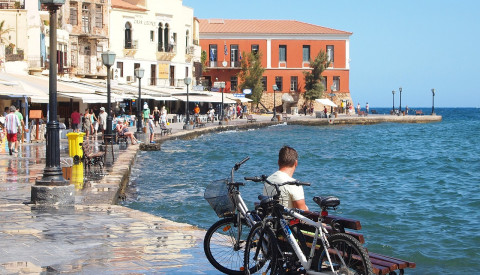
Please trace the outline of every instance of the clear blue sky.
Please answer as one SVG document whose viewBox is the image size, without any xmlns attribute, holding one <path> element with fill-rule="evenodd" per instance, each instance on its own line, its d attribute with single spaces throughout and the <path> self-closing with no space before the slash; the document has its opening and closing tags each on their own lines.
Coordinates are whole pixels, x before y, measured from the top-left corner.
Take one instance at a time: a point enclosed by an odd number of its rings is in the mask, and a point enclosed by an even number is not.
<svg viewBox="0 0 480 275">
<path fill-rule="evenodd" d="M 399 1 L 377 0 L 338 0 L 334 1 L 314 0 L 253 0 L 233 1 L 203 0 L 183 0 L 184 5 L 194 8 L 194 15 L 199 18 L 250 19 L 288 19 L 301 21 L 327 27 L 353 32 L 350 41 L 351 66 L 350 75 L 350 89 L 353 101 L 363 106 L 366 102 L 375 107 L 392 107 L 392 90 L 396 90 L 395 103 L 398 109 L 399 98 L 398 88 L 402 86 L 402 108 L 406 105 L 413 107 L 431 107 L 432 101 L 431 89 L 436 88 L 435 107 L 480 107 L 480 6 L 480 0 L 405 0 Z"/>
</svg>

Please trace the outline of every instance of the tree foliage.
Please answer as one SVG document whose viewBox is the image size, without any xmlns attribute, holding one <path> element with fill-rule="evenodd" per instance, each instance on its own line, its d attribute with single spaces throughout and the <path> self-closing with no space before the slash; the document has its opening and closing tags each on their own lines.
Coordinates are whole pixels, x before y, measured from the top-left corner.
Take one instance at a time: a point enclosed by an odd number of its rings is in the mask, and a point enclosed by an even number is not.
<svg viewBox="0 0 480 275">
<path fill-rule="evenodd" d="M 252 90 L 252 94 L 246 96 L 253 100 L 254 105 L 260 102 L 263 92 L 262 78 L 265 70 L 262 66 L 261 61 L 262 52 L 253 52 L 247 53 L 243 52 L 242 54 L 244 58 L 241 61 L 241 70 L 238 74 L 238 77 L 240 84 L 239 86 L 240 90 L 247 89 L 247 88 Z"/>
<path fill-rule="evenodd" d="M 5 28 L 5 20 L 2 20 L 0 23 L 0 43 L 2 44 L 4 43 L 4 39 L 3 37 L 11 31 L 14 29 L 10 28 Z"/>
<path fill-rule="evenodd" d="M 204 49 L 201 53 L 201 59 L 202 69 L 202 73 L 204 73 L 205 72 L 207 67 L 208 67 L 207 64 L 207 53 Z"/>
<path fill-rule="evenodd" d="M 314 60 L 310 62 L 311 71 L 304 71 L 305 85 L 305 90 L 304 97 L 306 101 L 313 101 L 316 99 L 321 98 L 325 88 L 322 82 L 323 78 L 321 75 L 325 69 L 329 66 L 330 63 L 327 56 L 326 52 L 322 50 L 318 54 Z"/>
</svg>

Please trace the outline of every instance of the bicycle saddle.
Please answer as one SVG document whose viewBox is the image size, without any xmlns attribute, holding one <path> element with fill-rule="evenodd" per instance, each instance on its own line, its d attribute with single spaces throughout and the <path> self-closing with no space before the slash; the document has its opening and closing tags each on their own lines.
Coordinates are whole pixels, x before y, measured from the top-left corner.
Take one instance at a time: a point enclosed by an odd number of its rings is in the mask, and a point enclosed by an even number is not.
<svg viewBox="0 0 480 275">
<path fill-rule="evenodd" d="M 313 201 L 319 205 L 322 209 L 327 208 L 334 208 L 338 206 L 340 204 L 340 200 L 337 197 L 331 196 L 324 197 L 316 196 L 313 199 Z"/>
</svg>

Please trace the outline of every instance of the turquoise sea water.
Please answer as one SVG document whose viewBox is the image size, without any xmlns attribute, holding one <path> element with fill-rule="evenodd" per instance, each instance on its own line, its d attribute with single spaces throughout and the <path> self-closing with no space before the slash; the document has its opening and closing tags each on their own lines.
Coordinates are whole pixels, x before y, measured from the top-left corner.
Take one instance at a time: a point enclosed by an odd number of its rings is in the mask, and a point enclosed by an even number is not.
<svg viewBox="0 0 480 275">
<path fill-rule="evenodd" d="M 205 135 L 193 140 L 175 140 L 164 143 L 160 152 L 142 152 L 133 170 L 126 206 L 177 221 L 192 224 L 206 229 L 218 219 L 203 197 L 204 188 L 210 181 L 227 177 L 232 166 L 246 156 L 251 158 L 237 173 L 236 179 L 275 172 L 278 149 L 285 144 L 295 147 L 299 153 L 299 165 L 294 177 L 312 183 L 312 187 L 305 187 L 307 205 L 315 211 L 316 207 L 311 198 L 316 195 L 334 195 L 340 198 L 342 204 L 335 214 L 360 220 L 368 249 L 375 252 L 416 262 L 417 268 L 405 270 L 407 274 L 475 274 L 480 268 L 480 109 L 456 109 L 440 108 L 435 111 L 444 117 L 442 122 L 426 124 L 400 124 L 388 123 L 373 125 L 329 126 L 313 127 L 282 125 L 247 131 L 234 131 Z M 260 184 L 248 183 L 240 191 L 250 207 L 261 192 Z M 431 113 L 426 108 L 423 113 Z"/>
</svg>

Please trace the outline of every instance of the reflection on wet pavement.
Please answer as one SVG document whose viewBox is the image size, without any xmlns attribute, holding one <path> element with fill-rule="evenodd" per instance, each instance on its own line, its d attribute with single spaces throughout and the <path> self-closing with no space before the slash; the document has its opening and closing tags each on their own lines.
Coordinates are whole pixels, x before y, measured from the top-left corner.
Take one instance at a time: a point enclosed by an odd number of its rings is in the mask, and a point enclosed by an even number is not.
<svg viewBox="0 0 480 275">
<path fill-rule="evenodd" d="M 208 262 L 204 255 L 202 241 L 205 232 L 189 225 L 177 223 L 158 217 L 120 206 L 107 204 L 117 195 L 120 182 L 128 178 L 129 170 L 136 155 L 137 148 L 129 148 L 120 154 L 113 167 L 107 167 L 100 171 L 96 169 L 84 169 L 83 164 L 74 165 L 71 170 L 70 181 L 76 186 L 75 206 L 58 208 L 46 208 L 27 204 L 30 200 L 31 187 L 37 178 L 41 178 L 45 167 L 45 144 L 40 143 L 22 144 L 19 153 L 10 156 L 3 146 L 0 152 L 0 274 L 42 274 L 71 273 L 94 274 L 220 274 Z M 67 143 L 61 143 L 61 156 L 68 156 Z"/>
</svg>

